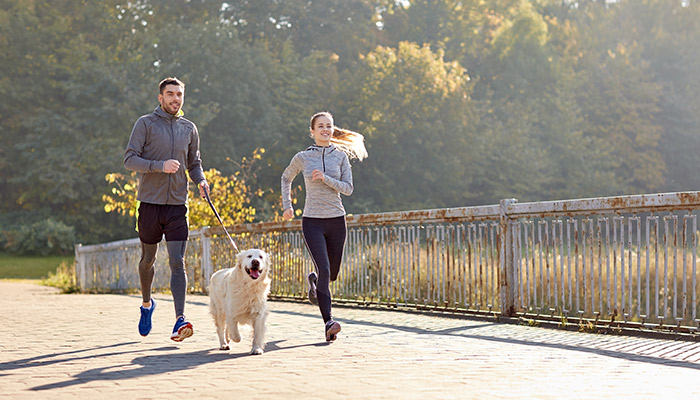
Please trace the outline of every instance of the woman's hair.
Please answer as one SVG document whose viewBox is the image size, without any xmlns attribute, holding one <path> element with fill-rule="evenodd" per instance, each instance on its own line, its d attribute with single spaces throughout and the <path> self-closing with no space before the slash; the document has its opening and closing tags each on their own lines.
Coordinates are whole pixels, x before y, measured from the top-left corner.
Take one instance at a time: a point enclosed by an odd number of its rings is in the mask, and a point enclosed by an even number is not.
<svg viewBox="0 0 700 400">
<path fill-rule="evenodd" d="M 367 158 L 368 154 L 364 144 L 364 136 L 361 134 L 350 130 L 337 127 L 333 123 L 333 135 L 332 133 L 331 143 L 339 149 L 347 154 L 351 158 L 356 158 L 361 161 L 366 158 Z M 334 121 L 332 114 L 329 112 L 320 112 L 312 115 L 310 122 L 310 128 L 313 129 L 315 121 L 319 116 L 325 116 Z"/>
</svg>

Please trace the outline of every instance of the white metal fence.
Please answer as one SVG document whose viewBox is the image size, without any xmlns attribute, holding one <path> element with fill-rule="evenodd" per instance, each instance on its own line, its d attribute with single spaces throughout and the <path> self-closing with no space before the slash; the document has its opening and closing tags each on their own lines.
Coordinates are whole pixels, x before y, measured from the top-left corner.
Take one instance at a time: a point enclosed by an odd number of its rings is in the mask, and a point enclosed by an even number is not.
<svg viewBox="0 0 700 400">
<path fill-rule="evenodd" d="M 697 331 L 700 315 L 698 308 L 697 252 L 698 242 L 697 210 L 700 206 L 700 192 L 670 193 L 529 203 L 519 203 L 514 199 L 502 200 L 499 205 L 356 215 L 348 217 L 348 237 L 340 277 L 332 286 L 334 300 L 376 306 L 424 308 L 459 312 L 561 319 L 588 319 L 642 327 L 663 327 L 674 330 Z M 299 220 L 234 226 L 229 229 L 240 248 L 260 247 L 273 258 L 273 280 L 271 296 L 279 298 L 304 298 L 306 294 L 305 276 L 314 268 L 304 246 Z M 98 245 L 76 246 L 76 272 L 82 290 L 125 290 L 138 288 L 139 239 Z M 186 261 L 191 291 L 206 291 L 209 277 L 216 269 L 232 266 L 233 251 L 220 226 L 191 231 Z M 162 245 L 157 258 L 155 288 L 167 288 L 170 283 L 166 248 Z"/>
</svg>

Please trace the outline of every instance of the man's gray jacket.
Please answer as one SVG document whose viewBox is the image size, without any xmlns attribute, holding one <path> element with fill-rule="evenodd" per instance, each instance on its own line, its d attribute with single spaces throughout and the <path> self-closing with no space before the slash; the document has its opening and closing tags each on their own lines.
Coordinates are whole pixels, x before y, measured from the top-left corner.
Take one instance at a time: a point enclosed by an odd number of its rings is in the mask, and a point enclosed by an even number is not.
<svg viewBox="0 0 700 400">
<path fill-rule="evenodd" d="M 140 117 L 134 125 L 124 156 L 124 165 L 127 169 L 141 173 L 139 184 L 137 199 L 143 202 L 162 205 L 179 205 L 186 204 L 188 196 L 187 170 L 192 181 L 198 184 L 205 179 L 202 168 L 199 147 L 199 137 L 196 125 L 192 122 L 182 117 L 182 111 L 176 116 L 166 113 L 159 105 L 153 113 Z M 180 167 L 178 171 L 172 174 L 163 172 L 165 160 L 174 159 L 180 161 Z"/>
</svg>

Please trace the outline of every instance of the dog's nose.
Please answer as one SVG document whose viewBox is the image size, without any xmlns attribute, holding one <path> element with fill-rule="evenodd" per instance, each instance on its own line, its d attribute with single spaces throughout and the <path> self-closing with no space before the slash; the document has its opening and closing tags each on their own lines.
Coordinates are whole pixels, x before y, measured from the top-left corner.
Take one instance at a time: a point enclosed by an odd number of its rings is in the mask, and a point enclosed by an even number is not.
<svg viewBox="0 0 700 400">
<path fill-rule="evenodd" d="M 260 263 L 259 260 L 255 259 L 251 261 L 251 265 L 256 268 L 259 267 Z"/>
</svg>

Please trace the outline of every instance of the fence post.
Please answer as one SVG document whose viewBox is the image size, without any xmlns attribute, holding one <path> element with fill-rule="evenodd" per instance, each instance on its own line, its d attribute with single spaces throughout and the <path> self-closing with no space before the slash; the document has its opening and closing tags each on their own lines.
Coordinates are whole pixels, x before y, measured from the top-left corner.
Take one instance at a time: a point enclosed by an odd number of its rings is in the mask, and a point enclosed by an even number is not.
<svg viewBox="0 0 700 400">
<path fill-rule="evenodd" d="M 213 273 L 213 268 L 211 260 L 211 238 L 209 232 L 210 227 L 205 227 L 201 229 L 201 236 L 202 256 L 201 260 L 202 270 L 204 277 L 204 286 L 203 288 L 204 292 L 208 294 L 208 289 L 210 278 Z"/>
<path fill-rule="evenodd" d="M 516 203 L 517 199 L 512 198 L 510 199 L 504 199 L 500 200 L 499 209 L 499 235 L 501 239 L 499 245 L 499 268 L 500 272 L 499 276 L 501 305 L 501 309 L 502 315 L 509 317 L 515 315 L 514 261 L 512 232 L 510 228 L 510 219 L 508 215 L 508 206 Z"/>
<path fill-rule="evenodd" d="M 74 247 L 75 258 L 74 262 L 75 264 L 75 278 L 79 287 L 80 287 L 81 291 L 85 289 L 85 263 L 82 256 L 81 252 L 82 244 L 75 244 Z"/>
</svg>

